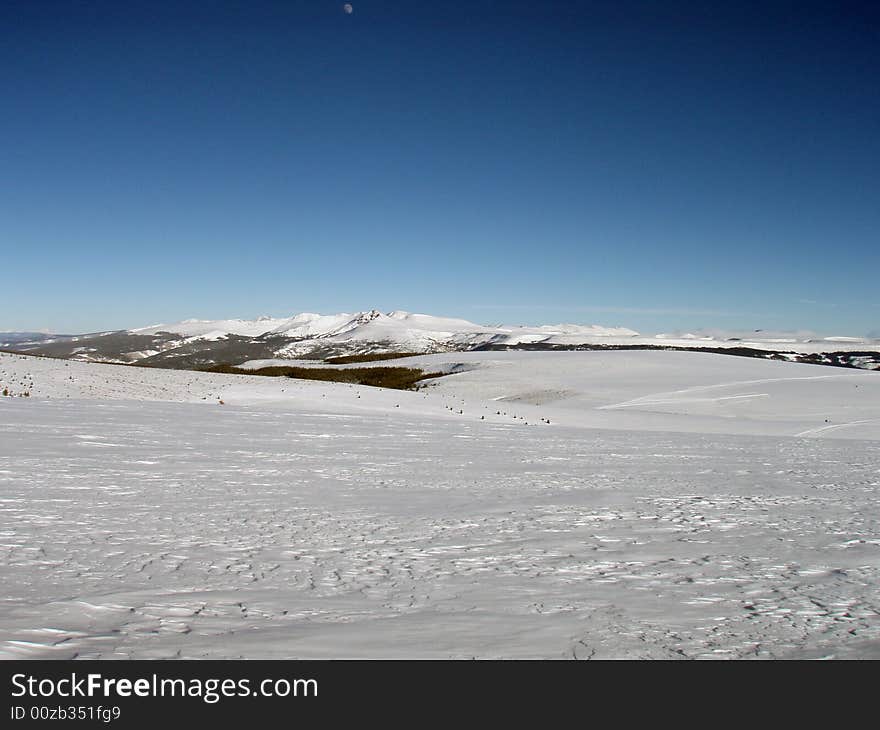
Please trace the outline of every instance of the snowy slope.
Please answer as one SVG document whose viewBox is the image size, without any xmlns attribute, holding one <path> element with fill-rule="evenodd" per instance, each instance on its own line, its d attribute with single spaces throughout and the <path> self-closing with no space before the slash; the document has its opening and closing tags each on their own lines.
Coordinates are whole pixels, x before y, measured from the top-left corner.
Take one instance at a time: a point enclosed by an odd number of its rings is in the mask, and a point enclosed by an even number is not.
<svg viewBox="0 0 880 730">
<path fill-rule="evenodd" d="M 463 352 L 428 355 L 374 362 L 370 365 L 416 367 L 429 372 L 455 373 L 430 382 L 428 392 L 471 403 L 477 402 L 485 412 L 517 414 L 519 421 L 540 422 L 541 417 L 562 425 L 577 427 L 775 435 L 870 439 L 880 439 L 880 374 L 863 371 L 705 353 L 665 351 L 597 351 L 589 352 Z M 323 363 L 275 359 L 243 362 L 244 370 L 287 365 L 329 367 Z M 344 368 L 361 367 L 353 364 L 332 367 Z"/>
<path fill-rule="evenodd" d="M 859 439 L 880 439 L 880 373 L 701 353 L 666 351 L 598 351 L 594 352 L 471 352 L 434 354 L 369 363 L 378 366 L 417 367 L 425 371 L 455 373 L 432 381 L 420 392 L 386 391 L 333 383 L 87 363 L 0 353 L 0 387 L 17 394 L 26 391 L 36 398 L 88 398 L 213 403 L 220 399 L 235 405 L 270 404 L 274 407 L 302 407 L 319 397 L 328 406 L 389 409 L 399 407 L 428 417 L 449 415 L 462 409 L 464 419 L 537 424 L 548 418 L 553 424 L 575 427 Z M 246 369 L 288 364 L 329 367 L 314 361 L 262 360 L 242 364 Z M 356 363 L 337 368 L 363 367 Z"/>
<path fill-rule="evenodd" d="M 676 658 L 880 658 L 880 374 L 688 352 L 480 353 L 429 354 L 410 361 L 456 371 L 423 392 L 401 392 L 308 381 L 150 369 L 0 354 L 0 385 L 31 397 L 0 397 L 0 506 L 2 512 L 0 658 L 325 658 L 329 657 Z"/>
<path fill-rule="evenodd" d="M 303 409 L 371 411 L 381 413 L 415 413 L 426 417 L 459 420 L 464 417 L 445 408 L 441 396 L 435 397 L 431 406 L 425 406 L 427 395 L 423 393 L 362 387 L 349 384 L 255 376 L 231 375 L 83 362 L 0 353 L 0 393 L 4 388 L 17 397 L 0 398 L 0 405 L 32 400 L 147 401 L 216 405 L 222 400 L 224 405 L 294 410 Z M 29 398 L 20 398 L 27 391 Z"/>
<path fill-rule="evenodd" d="M 213 339 L 233 335 L 256 337 L 284 326 L 290 320 L 261 316 L 254 320 L 233 319 L 229 320 L 206 320 L 190 319 L 174 324 L 162 324 L 128 330 L 134 334 L 156 334 L 165 332 L 182 335 L 186 337 Z"/>
</svg>

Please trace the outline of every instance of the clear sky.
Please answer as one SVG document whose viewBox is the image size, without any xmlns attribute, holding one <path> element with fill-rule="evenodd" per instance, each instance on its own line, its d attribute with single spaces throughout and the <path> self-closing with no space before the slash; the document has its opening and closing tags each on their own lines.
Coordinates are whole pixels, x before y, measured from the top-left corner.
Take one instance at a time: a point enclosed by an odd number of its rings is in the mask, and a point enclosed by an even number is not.
<svg viewBox="0 0 880 730">
<path fill-rule="evenodd" d="M 351 15 L 336 1 L 4 0 L 0 13 L 0 330 L 92 331 L 195 318 L 287 316 L 300 311 L 409 310 L 492 323 L 599 323 L 652 331 L 698 327 L 807 328 L 834 335 L 880 331 L 880 12 L 876 3 L 754 2 L 716 3 L 475 0 L 436 2 L 354 0 Z"/>
</svg>

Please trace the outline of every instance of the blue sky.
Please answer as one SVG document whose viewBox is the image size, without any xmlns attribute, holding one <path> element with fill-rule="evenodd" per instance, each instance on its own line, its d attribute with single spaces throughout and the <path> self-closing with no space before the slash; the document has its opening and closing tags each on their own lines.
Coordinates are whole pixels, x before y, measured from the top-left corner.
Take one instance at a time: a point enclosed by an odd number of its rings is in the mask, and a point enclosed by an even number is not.
<svg viewBox="0 0 880 730">
<path fill-rule="evenodd" d="M 492 323 L 594 322 L 651 331 L 695 327 L 812 329 L 828 333 L 863 334 L 880 329 L 880 15 L 867 4 L 831 2 L 701 4 L 668 2 L 355 2 L 350 16 L 339 2 L 178 2 L 22 0 L 0 6 L 0 246 L 4 271 L 0 292 L 0 330 L 93 331 L 184 319 L 380 309 L 420 311 Z"/>
</svg>

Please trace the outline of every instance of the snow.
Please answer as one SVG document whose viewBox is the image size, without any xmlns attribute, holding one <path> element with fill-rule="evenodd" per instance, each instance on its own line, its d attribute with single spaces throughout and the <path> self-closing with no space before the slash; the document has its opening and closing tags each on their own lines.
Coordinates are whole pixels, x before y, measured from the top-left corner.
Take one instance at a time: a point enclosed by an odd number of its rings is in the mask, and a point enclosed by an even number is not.
<svg viewBox="0 0 880 730">
<path fill-rule="evenodd" d="M 477 351 L 434 354 L 369 362 L 368 366 L 417 367 L 427 372 L 455 373 L 429 382 L 432 395 L 482 403 L 493 414 L 499 408 L 533 422 L 548 417 L 553 423 L 580 428 L 610 428 L 787 436 L 836 423 L 834 438 L 880 439 L 880 378 L 868 371 L 702 353 L 667 351 L 493 352 Z M 364 367 L 363 363 L 332 366 L 320 361 L 265 359 L 244 362 L 238 367 L 250 369 L 279 366 L 354 368 Z"/>
<path fill-rule="evenodd" d="M 0 582 L 0 658 L 404 657 L 609 658 L 880 657 L 880 374 L 697 352 L 447 352 L 389 362 L 456 372 L 415 393 L 320 382 L 152 369 L 0 354 L 0 385 L 32 396 L 0 398 Z"/>
<path fill-rule="evenodd" d="M 182 335 L 193 338 L 216 339 L 223 336 L 234 335 L 253 337 L 259 336 L 280 326 L 288 320 L 263 317 L 253 320 L 232 319 L 228 320 L 206 320 L 190 319 L 174 324 L 162 324 L 129 330 L 130 333 L 147 335 L 165 332 Z"/>
<path fill-rule="evenodd" d="M 296 357 L 323 345 L 341 345 L 358 352 L 358 343 L 388 343 L 391 350 L 429 352 L 466 348 L 489 344 L 508 346 L 539 343 L 546 346 L 570 346 L 586 344 L 692 347 L 745 347 L 767 350 L 783 349 L 806 353 L 824 349 L 839 350 L 878 349 L 880 342 L 867 338 L 844 336 L 821 337 L 810 331 L 793 332 L 724 330 L 716 329 L 643 335 L 629 328 L 598 325 L 566 324 L 529 326 L 507 325 L 481 325 L 460 319 L 397 311 L 385 314 L 374 309 L 364 312 L 332 314 L 303 313 L 287 318 L 260 317 L 255 320 L 186 320 L 180 323 L 158 325 L 128 331 L 137 334 L 156 334 L 162 332 L 182 335 L 190 339 L 217 340 L 232 335 L 255 337 L 266 335 L 287 337 L 300 340 L 280 348 L 277 353 L 281 357 Z"/>
<path fill-rule="evenodd" d="M 369 320 L 370 313 L 360 313 L 354 314 L 344 313 L 335 315 L 320 315 L 312 314 L 298 315 L 272 331 L 272 334 L 283 335 L 290 337 L 299 337 L 332 336 L 348 332 Z"/>
<path fill-rule="evenodd" d="M 462 320 L 436 317 L 397 311 L 387 314 L 373 310 L 369 312 L 328 316 L 317 316 L 295 326 L 280 328 L 273 333 L 296 338 L 311 338 L 304 342 L 297 342 L 279 350 L 279 355 L 294 355 L 304 353 L 318 344 L 329 342 L 336 344 L 348 344 L 365 343 L 387 342 L 395 349 L 406 351 L 428 351 L 447 348 L 449 343 L 462 332 L 479 333 L 484 328 Z"/>
</svg>

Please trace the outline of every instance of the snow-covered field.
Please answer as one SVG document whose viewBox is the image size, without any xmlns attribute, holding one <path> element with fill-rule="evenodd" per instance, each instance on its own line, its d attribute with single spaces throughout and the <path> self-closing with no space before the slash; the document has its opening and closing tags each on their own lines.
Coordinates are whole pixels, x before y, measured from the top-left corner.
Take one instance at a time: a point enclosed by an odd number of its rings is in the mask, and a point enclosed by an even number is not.
<svg viewBox="0 0 880 730">
<path fill-rule="evenodd" d="M 247 657 L 546 657 L 550 658 L 805 657 L 880 657 L 880 373 L 697 353 L 643 352 L 446 353 L 393 362 L 455 373 L 418 392 L 385 391 L 342 384 L 124 367 L 0 354 L 0 387 L 31 396 L 0 399 L 0 656 L 8 658 Z"/>
</svg>

